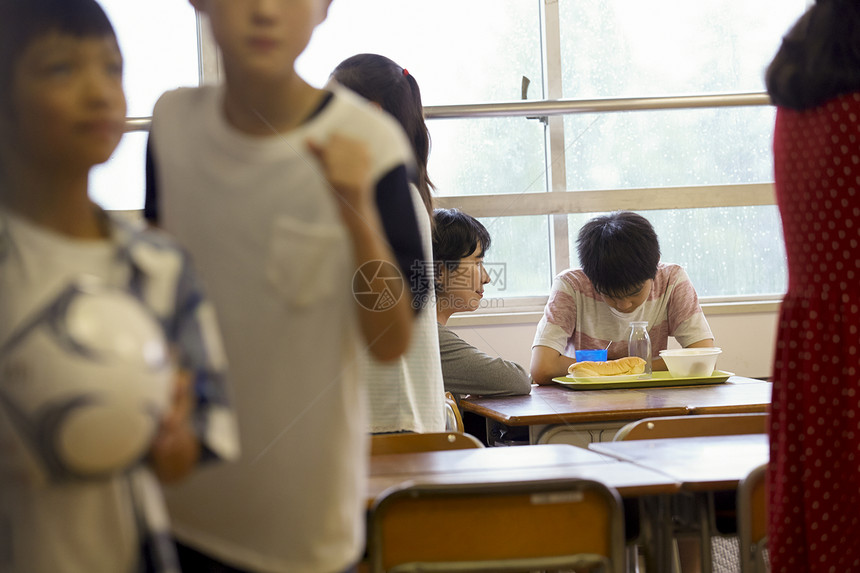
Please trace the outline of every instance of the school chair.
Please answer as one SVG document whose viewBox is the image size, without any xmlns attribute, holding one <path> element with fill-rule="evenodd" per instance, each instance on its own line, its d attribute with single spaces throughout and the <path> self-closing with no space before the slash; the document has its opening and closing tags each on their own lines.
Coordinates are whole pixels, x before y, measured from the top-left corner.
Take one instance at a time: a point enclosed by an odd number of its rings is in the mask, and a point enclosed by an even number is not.
<svg viewBox="0 0 860 573">
<path fill-rule="evenodd" d="M 452 393 L 445 391 L 445 404 L 444 404 L 446 420 L 446 430 L 450 432 L 458 432 L 463 433 L 465 430 L 463 419 L 456 400 Z"/>
<path fill-rule="evenodd" d="M 649 418 L 631 422 L 624 426 L 615 434 L 613 441 L 669 438 L 678 437 L 692 437 L 767 433 L 767 413 L 753 413 L 751 414 L 723 414 L 672 416 Z"/>
<path fill-rule="evenodd" d="M 712 436 L 767 433 L 767 413 L 750 413 L 746 414 L 717 414 L 674 416 L 648 418 L 628 423 L 617 432 L 612 441 Z M 712 558 L 711 537 L 715 535 L 734 535 L 737 522 L 737 504 L 735 492 L 714 492 L 694 495 L 690 498 L 675 498 L 674 503 L 678 506 L 674 511 L 684 515 L 688 523 L 677 523 L 676 528 L 677 538 L 698 531 L 701 542 L 699 554 L 703 570 L 709 571 Z M 721 541 L 723 545 L 729 542 Z"/>
<path fill-rule="evenodd" d="M 763 573 L 767 570 L 765 564 L 764 553 L 767 543 L 767 512 L 766 479 L 767 464 L 763 464 L 752 470 L 748 476 L 739 483 L 737 494 L 737 518 L 741 573 Z"/>
<path fill-rule="evenodd" d="M 485 446 L 471 434 L 451 432 L 442 432 L 440 433 L 412 433 L 380 434 L 371 436 L 371 455 L 422 452 L 441 450 L 480 448 Z"/>
<path fill-rule="evenodd" d="M 616 491 L 599 482 L 584 480 L 552 480 L 490 484 L 473 483 L 449 485 L 404 485 L 387 490 L 378 498 L 371 511 L 368 537 L 370 573 L 436 572 L 447 571 L 501 572 L 570 569 L 621 573 L 624 569 L 624 538 L 621 502 Z"/>
</svg>

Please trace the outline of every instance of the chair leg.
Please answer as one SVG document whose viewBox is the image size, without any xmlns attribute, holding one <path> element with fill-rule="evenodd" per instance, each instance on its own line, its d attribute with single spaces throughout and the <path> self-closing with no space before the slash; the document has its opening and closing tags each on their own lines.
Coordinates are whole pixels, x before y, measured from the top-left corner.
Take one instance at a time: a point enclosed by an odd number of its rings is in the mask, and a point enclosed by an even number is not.
<svg viewBox="0 0 860 573">
<path fill-rule="evenodd" d="M 634 543 L 630 543 L 627 547 L 625 556 L 626 566 L 625 570 L 629 573 L 640 573 L 639 562 L 639 551 L 638 546 Z"/>
<path fill-rule="evenodd" d="M 677 570 L 683 573 L 702 573 L 702 551 L 700 539 L 696 536 L 690 534 L 678 535 L 675 540 Z"/>
<path fill-rule="evenodd" d="M 673 563 L 675 561 L 673 543 L 673 528 L 670 496 L 642 498 L 641 515 L 648 517 L 643 520 L 641 538 L 643 542 L 643 550 L 646 573 L 672 573 Z"/>
<path fill-rule="evenodd" d="M 713 569 L 712 543 L 710 523 L 707 511 L 707 498 L 697 496 L 695 511 L 695 523 L 687 530 L 676 534 L 677 547 L 681 573 L 712 573 Z"/>
<path fill-rule="evenodd" d="M 711 497 L 706 494 L 700 494 L 696 496 L 697 500 L 697 515 L 698 519 L 701 544 L 701 569 L 702 573 L 712 573 L 713 568 L 712 553 L 712 535 L 715 533 L 711 526 L 712 524 L 713 506 Z"/>
</svg>

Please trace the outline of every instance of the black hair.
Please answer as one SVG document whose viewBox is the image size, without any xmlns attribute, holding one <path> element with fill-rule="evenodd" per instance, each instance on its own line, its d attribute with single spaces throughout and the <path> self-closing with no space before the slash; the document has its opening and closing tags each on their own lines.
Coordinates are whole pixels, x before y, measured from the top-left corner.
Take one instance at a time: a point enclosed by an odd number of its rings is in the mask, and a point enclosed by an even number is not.
<svg viewBox="0 0 860 573">
<path fill-rule="evenodd" d="M 580 229 L 577 241 L 577 247 L 581 268 L 598 293 L 615 298 L 623 298 L 632 294 L 646 281 L 655 278 L 660 258 L 660 250 L 658 238 L 650 222 L 640 215 L 627 211 L 620 211 L 591 219 Z"/>
<path fill-rule="evenodd" d="M 459 268 L 460 260 L 474 253 L 480 244 L 481 249 L 477 256 L 482 258 L 491 245 L 491 239 L 488 231 L 477 219 L 456 209 L 435 209 L 433 213 L 434 226 L 432 242 L 434 265 L 436 272 L 437 290 L 439 286 L 439 279 L 443 264 L 450 272 Z"/>
<path fill-rule="evenodd" d="M 819 0 L 805 12 L 785 36 L 781 46 L 766 71 L 765 82 L 772 101 L 776 105 L 799 110 L 813 108 L 835 97 L 860 90 L 860 3 L 856 0 Z"/>
<path fill-rule="evenodd" d="M 368 100 L 377 103 L 400 123 L 407 135 L 413 149 L 417 166 L 417 179 L 416 184 L 428 213 L 432 216 L 432 191 L 435 187 L 428 177 L 427 168 L 430 150 L 430 135 L 424 119 L 423 108 L 419 86 L 412 74 L 387 57 L 377 54 L 363 53 L 348 58 L 337 66 L 331 75 L 337 82 L 357 93 Z"/>
<path fill-rule="evenodd" d="M 0 0 L 0 112 L 5 114 L 11 111 L 9 98 L 12 88 L 14 69 L 20 57 L 33 40 L 52 32 L 57 32 L 78 37 L 116 37 L 115 31 L 102 7 L 94 0 Z"/>
</svg>

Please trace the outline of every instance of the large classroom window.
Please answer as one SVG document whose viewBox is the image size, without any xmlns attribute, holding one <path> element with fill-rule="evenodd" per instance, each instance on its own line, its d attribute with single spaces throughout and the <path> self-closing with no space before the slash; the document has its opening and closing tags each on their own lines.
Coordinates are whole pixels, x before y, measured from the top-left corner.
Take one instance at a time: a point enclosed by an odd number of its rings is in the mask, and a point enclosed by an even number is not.
<svg viewBox="0 0 860 573">
<path fill-rule="evenodd" d="M 147 118 L 151 116 L 154 104 L 164 91 L 181 86 L 199 85 L 198 29 L 195 11 L 187 1 L 167 0 L 151 0 L 147 2 L 130 2 L 126 0 L 99 0 L 111 20 L 117 34 L 124 60 L 124 85 L 130 118 Z M 142 209 L 144 198 L 144 164 L 146 131 L 132 131 L 125 135 L 119 147 L 107 164 L 94 169 L 91 188 L 92 199 L 107 209 L 130 211 Z"/>
<path fill-rule="evenodd" d="M 578 264 L 575 241 L 580 225 L 594 215 L 622 208 L 637 211 L 652 221 L 660 237 L 664 261 L 683 264 L 704 300 L 777 299 L 786 287 L 785 257 L 772 185 L 771 139 L 774 111 L 764 94 L 763 73 L 788 28 L 808 6 L 809 0 L 643 0 L 339 0 L 335 1 L 296 67 L 308 82 L 322 87 L 336 63 L 358 52 L 385 54 L 407 68 L 421 86 L 433 143 L 429 168 L 441 206 L 457 206 L 481 219 L 494 238 L 487 260 L 494 276 L 487 308 L 508 311 L 542 306 L 555 273 Z M 158 92 L 179 85 L 193 85 L 199 82 L 199 61 L 214 58 L 211 42 L 198 42 L 194 15 L 184 2 L 161 0 L 141 7 L 118 0 L 104 0 L 123 43 L 127 64 L 127 88 L 136 102 L 129 115 L 147 116 Z M 104 205 L 120 209 L 140 209 L 143 188 L 126 174 L 139 168 L 144 133 L 127 136 L 109 171 L 124 173 L 95 193 Z M 156 39 L 135 40 L 145 13 L 159 14 L 152 28 L 160 31 Z"/>
</svg>

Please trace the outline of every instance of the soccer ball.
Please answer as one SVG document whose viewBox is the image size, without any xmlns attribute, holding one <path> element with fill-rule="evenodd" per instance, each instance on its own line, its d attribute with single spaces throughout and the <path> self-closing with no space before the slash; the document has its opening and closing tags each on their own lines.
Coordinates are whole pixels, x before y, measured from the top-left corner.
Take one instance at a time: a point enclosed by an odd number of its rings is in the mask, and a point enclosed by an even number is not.
<svg viewBox="0 0 860 573">
<path fill-rule="evenodd" d="M 169 402 L 173 376 L 166 339 L 157 320 L 136 298 L 124 291 L 104 286 L 88 278 L 71 283 L 61 294 L 23 323 L 0 348 L 0 415 L 7 417 L 19 440 L 51 479 L 100 478 L 122 470 L 140 460 L 147 451 Z"/>
</svg>

